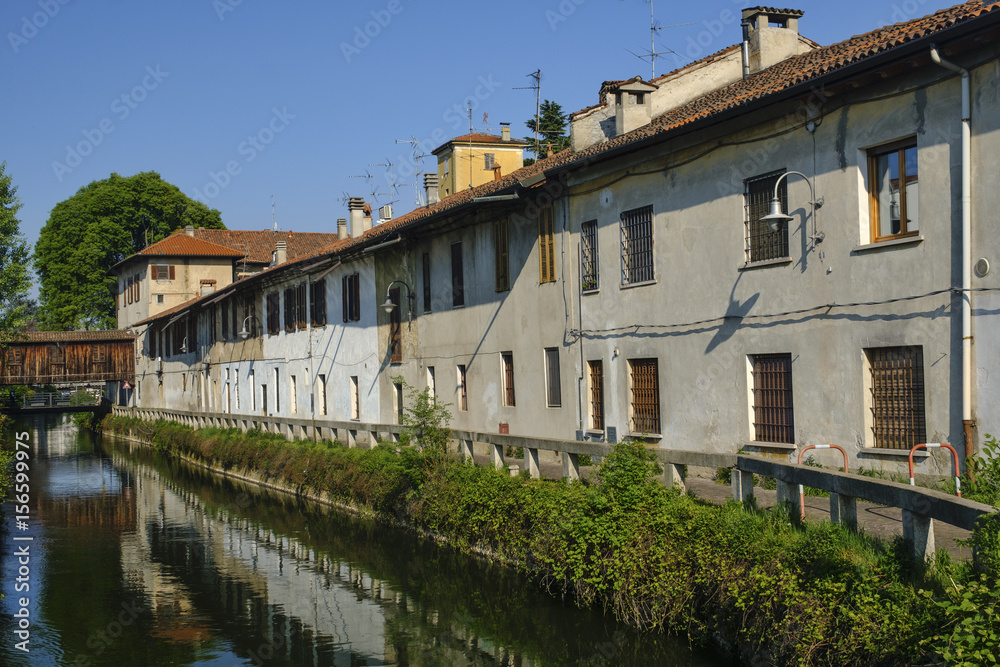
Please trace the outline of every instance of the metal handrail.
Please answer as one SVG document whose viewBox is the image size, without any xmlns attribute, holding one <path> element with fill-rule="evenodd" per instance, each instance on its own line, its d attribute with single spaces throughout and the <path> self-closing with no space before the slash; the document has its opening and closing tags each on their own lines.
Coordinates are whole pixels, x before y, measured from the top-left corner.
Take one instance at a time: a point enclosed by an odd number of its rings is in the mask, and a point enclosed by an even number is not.
<svg viewBox="0 0 1000 667">
<path fill-rule="evenodd" d="M 957 497 L 961 497 L 959 470 L 959 460 L 956 450 L 950 445 L 946 443 L 923 443 L 915 446 L 910 450 L 908 458 L 909 466 L 909 480 L 911 486 L 915 486 L 913 456 L 916 450 L 920 448 L 924 448 L 928 450 L 935 448 L 946 448 L 952 451 L 954 464 L 954 476 L 956 492 Z"/>
<path fill-rule="evenodd" d="M 801 465 L 803 454 L 810 449 L 828 449 L 832 448 L 840 451 L 844 458 L 844 472 L 848 474 L 848 456 L 845 450 L 841 446 L 830 444 L 817 444 L 815 445 L 808 445 L 799 451 L 797 463 Z M 804 489 L 803 485 L 799 483 L 800 505 L 800 518 L 805 521 Z"/>
</svg>

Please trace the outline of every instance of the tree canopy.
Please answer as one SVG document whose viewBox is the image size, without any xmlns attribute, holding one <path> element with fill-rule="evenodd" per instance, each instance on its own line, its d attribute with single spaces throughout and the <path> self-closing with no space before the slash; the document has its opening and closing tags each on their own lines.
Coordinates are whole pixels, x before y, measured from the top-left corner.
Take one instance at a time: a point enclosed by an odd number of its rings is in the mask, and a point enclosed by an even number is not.
<svg viewBox="0 0 1000 667">
<path fill-rule="evenodd" d="M 530 143 L 537 159 L 548 157 L 550 145 L 553 154 L 561 151 L 570 146 L 570 138 L 566 133 L 567 117 L 558 103 L 547 99 L 539 106 L 538 133 L 539 146 L 534 146 L 535 140 L 534 135 L 524 138 Z M 526 126 L 534 133 L 536 129 L 536 119 L 532 118 L 525 122 Z"/>
<path fill-rule="evenodd" d="M 6 161 L 0 164 L 0 342 L 9 339 L 12 333 L 21 328 L 30 315 L 29 310 L 31 302 L 28 298 L 28 291 L 31 285 L 31 279 L 28 268 L 29 260 L 29 252 L 27 244 L 20 231 L 20 225 L 17 215 L 21 205 L 11 176 L 6 173 Z"/>
<path fill-rule="evenodd" d="M 114 173 L 107 179 L 90 183 L 68 199 L 55 206 L 40 234 L 34 253 L 34 263 L 40 282 L 39 320 L 42 327 L 49 330 L 106 329 L 116 328 L 116 278 L 108 272 L 117 263 L 188 224 L 206 228 L 224 228 L 219 211 L 187 197 L 175 186 L 162 180 L 157 172 L 145 172 L 124 178 Z"/>
</svg>

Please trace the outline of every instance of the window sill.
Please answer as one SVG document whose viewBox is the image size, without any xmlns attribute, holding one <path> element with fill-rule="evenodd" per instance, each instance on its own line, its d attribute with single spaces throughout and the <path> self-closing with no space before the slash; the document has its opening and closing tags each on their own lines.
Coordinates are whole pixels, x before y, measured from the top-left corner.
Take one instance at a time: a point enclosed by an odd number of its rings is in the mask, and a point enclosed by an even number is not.
<svg viewBox="0 0 1000 667">
<path fill-rule="evenodd" d="M 644 281 L 635 283 L 621 284 L 619 289 L 628 289 L 642 287 L 656 284 L 657 280 L 653 279 L 653 280 Z"/>
<path fill-rule="evenodd" d="M 852 253 L 864 253 L 878 250 L 890 247 L 916 245 L 922 243 L 924 239 L 923 235 L 918 235 L 900 238 L 896 238 L 858 246 L 852 249 Z"/>
<path fill-rule="evenodd" d="M 459 304 L 461 305 L 453 305 L 451 309 L 454 310 L 462 309 L 466 306 L 463 304 Z"/>
<path fill-rule="evenodd" d="M 790 264 L 792 261 L 792 257 L 784 257 L 768 260 L 763 260 L 752 262 L 748 262 L 738 267 L 739 272 L 740 271 L 750 270 L 775 266 L 782 266 Z"/>
<path fill-rule="evenodd" d="M 581 294 L 585 296 L 588 295 L 598 294 L 601 290 L 598 288 L 594 288 L 592 289 L 585 289 L 581 291 Z"/>
<path fill-rule="evenodd" d="M 859 455 L 878 455 L 904 457 L 909 457 L 909 450 L 885 448 L 865 447 L 859 450 Z M 923 449 L 913 453 L 915 458 L 919 457 L 922 458 L 929 456 L 927 449 Z"/>
<path fill-rule="evenodd" d="M 754 447 L 760 449 L 777 449 L 791 451 L 798 449 L 798 445 L 791 443 L 781 443 L 762 441 L 750 441 L 744 444 L 748 447 Z"/>
<path fill-rule="evenodd" d="M 662 440 L 662 435 L 658 433 L 635 433 L 632 432 L 625 434 L 624 438 L 627 438 L 638 441 L 647 440 Z"/>
</svg>

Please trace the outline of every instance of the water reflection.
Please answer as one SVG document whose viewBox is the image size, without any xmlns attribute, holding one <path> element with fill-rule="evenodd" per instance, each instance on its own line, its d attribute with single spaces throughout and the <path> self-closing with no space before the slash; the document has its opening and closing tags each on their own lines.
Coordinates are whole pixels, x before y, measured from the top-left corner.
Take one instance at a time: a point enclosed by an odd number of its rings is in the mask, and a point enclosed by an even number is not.
<svg viewBox="0 0 1000 667">
<path fill-rule="evenodd" d="M 66 423 L 37 423 L 33 427 L 32 628 L 30 657 L 15 650 L 11 640 L 0 645 L 0 661 L 14 665 L 502 665 L 519 666 L 634 664 L 718 665 L 719 657 L 690 651 L 684 644 L 660 637 L 639 636 L 599 614 L 578 610 L 541 592 L 533 582 L 502 568 L 465 557 L 408 534 L 251 486 L 235 484 L 122 442 L 93 442 Z M 12 583 L 18 567 L 11 553 L 3 554 L 3 637 L 11 637 Z"/>
</svg>

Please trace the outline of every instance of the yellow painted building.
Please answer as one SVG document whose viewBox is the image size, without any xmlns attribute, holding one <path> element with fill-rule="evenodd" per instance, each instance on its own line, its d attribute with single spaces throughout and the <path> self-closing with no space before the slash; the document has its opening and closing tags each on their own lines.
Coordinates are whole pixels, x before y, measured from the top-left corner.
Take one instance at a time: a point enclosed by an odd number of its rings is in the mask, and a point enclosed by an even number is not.
<svg viewBox="0 0 1000 667">
<path fill-rule="evenodd" d="M 440 192 L 442 197 L 495 180 L 497 168 L 501 177 L 523 167 L 523 150 L 527 142 L 510 138 L 509 128 L 505 127 L 502 136 L 480 133 L 473 133 L 454 138 L 433 151 L 438 161 L 438 173 Z"/>
</svg>

